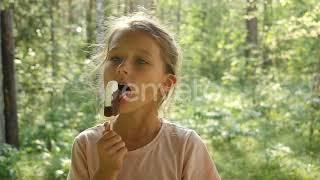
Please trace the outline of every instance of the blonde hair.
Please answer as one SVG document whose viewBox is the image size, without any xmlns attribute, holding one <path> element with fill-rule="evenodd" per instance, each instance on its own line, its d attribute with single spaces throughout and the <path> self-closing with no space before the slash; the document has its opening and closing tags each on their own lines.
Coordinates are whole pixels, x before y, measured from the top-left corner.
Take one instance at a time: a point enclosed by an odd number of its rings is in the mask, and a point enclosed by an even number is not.
<svg viewBox="0 0 320 180">
<path fill-rule="evenodd" d="M 102 46 L 100 46 L 99 51 L 92 59 L 97 65 L 94 71 L 95 77 L 101 80 L 97 82 L 103 84 L 103 76 L 104 72 L 103 68 L 102 68 L 107 58 L 110 44 L 114 35 L 118 32 L 123 31 L 141 31 L 145 32 L 155 39 L 160 45 L 161 57 L 164 61 L 166 70 L 166 73 L 176 75 L 178 80 L 178 78 L 181 55 L 180 49 L 174 37 L 170 32 L 166 30 L 167 28 L 160 23 L 157 19 L 142 12 L 132 14 L 116 18 L 110 18 L 107 22 L 107 32 L 104 40 Z M 167 100 L 169 99 L 174 92 L 175 87 L 173 87 L 163 98 L 159 104 L 159 108 L 165 104 L 168 104 Z"/>
</svg>

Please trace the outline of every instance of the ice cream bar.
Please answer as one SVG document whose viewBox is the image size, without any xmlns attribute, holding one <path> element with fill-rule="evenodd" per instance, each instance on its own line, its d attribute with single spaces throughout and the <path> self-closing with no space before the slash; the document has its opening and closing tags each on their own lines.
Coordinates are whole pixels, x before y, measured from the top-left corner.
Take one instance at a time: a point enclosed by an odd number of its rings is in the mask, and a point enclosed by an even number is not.
<svg viewBox="0 0 320 180">
<path fill-rule="evenodd" d="M 110 129 L 112 129 L 113 122 L 117 117 L 119 114 L 119 108 L 120 96 L 127 91 L 131 91 L 130 87 L 126 85 L 122 84 L 119 84 L 115 81 L 111 81 L 106 85 L 105 96 L 104 115 L 104 116 L 110 119 Z"/>
<path fill-rule="evenodd" d="M 111 98 L 112 100 L 108 102 L 112 102 L 111 103 L 110 105 L 105 105 L 104 110 L 104 115 L 107 117 L 115 116 L 119 114 L 119 99 L 120 95 L 119 91 L 116 91 L 112 93 L 112 98 Z"/>
<path fill-rule="evenodd" d="M 113 122 L 117 117 L 118 113 L 119 99 L 118 87 L 118 83 L 115 81 L 109 81 L 105 89 L 104 109 L 104 116 L 108 118 L 110 121 L 110 128 L 112 131 L 113 127 Z"/>
<path fill-rule="evenodd" d="M 105 89 L 105 97 L 104 102 L 105 106 L 111 106 L 111 102 L 113 93 L 118 90 L 118 85 L 117 81 L 109 81 L 106 86 Z"/>
<path fill-rule="evenodd" d="M 120 96 L 121 94 L 127 91 L 130 91 L 130 89 L 127 85 L 119 84 L 115 81 L 110 81 L 107 86 L 106 89 L 105 100 L 104 115 L 107 117 L 118 115 L 119 104 Z"/>
</svg>

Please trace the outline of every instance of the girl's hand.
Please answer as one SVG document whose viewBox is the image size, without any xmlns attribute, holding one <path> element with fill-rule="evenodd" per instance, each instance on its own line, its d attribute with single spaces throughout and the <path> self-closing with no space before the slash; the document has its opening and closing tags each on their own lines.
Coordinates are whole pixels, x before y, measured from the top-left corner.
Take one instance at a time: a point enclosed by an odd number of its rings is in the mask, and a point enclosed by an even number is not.
<svg viewBox="0 0 320 180">
<path fill-rule="evenodd" d="M 110 125 L 111 124 L 107 123 L 105 125 L 105 129 L 103 133 L 103 136 L 98 140 L 97 145 L 98 147 L 99 165 L 98 169 L 95 175 L 96 179 L 101 179 L 97 177 L 101 177 L 103 179 L 108 179 L 106 178 L 115 179 L 123 165 L 123 161 L 128 151 L 126 147 L 124 142 L 118 134 L 112 130 L 110 130 Z"/>
</svg>

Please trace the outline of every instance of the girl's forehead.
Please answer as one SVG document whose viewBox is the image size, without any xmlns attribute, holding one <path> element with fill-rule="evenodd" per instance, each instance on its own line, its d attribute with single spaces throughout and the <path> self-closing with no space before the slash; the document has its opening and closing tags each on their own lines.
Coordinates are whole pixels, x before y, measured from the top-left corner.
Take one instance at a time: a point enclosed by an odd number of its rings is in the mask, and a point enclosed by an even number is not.
<svg viewBox="0 0 320 180">
<path fill-rule="evenodd" d="M 109 46 L 109 50 L 113 50 L 112 49 L 121 47 L 126 46 L 132 46 L 136 47 L 140 46 L 145 48 L 143 49 L 158 49 L 159 47 L 158 42 L 149 34 L 145 32 L 141 31 L 134 31 L 126 30 L 122 30 L 114 33 L 110 42 Z"/>
<path fill-rule="evenodd" d="M 128 38 L 125 36 L 128 36 L 129 31 L 127 30 L 118 30 L 114 32 L 111 38 L 110 45 L 118 43 L 119 41 Z"/>
</svg>

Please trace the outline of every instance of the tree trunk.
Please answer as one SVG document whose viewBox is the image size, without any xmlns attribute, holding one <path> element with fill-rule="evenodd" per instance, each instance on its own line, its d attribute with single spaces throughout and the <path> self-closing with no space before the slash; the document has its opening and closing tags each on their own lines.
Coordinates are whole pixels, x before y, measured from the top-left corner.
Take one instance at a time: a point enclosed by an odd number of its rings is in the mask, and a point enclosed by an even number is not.
<svg viewBox="0 0 320 180">
<path fill-rule="evenodd" d="M 319 105 L 320 99 L 320 73 L 315 73 L 313 77 L 312 93 L 311 100 L 311 104 L 313 108 L 313 110 L 311 114 L 311 119 L 309 125 L 309 147 L 312 148 L 313 146 L 313 138 L 316 125 L 317 121 L 319 121 L 319 116 L 317 112 L 318 112 L 320 108 L 320 103 Z"/>
<path fill-rule="evenodd" d="M 121 1 L 119 0 L 117 0 L 117 14 L 120 15 L 121 11 Z"/>
<path fill-rule="evenodd" d="M 156 9 L 155 2 L 155 0 L 151 0 L 150 3 L 150 10 L 153 12 L 151 13 L 155 13 Z"/>
<path fill-rule="evenodd" d="M 318 35 L 318 40 L 314 45 L 314 49 L 313 47 L 315 53 L 315 57 L 317 57 L 317 60 L 313 67 L 314 69 L 314 73 L 312 83 L 312 87 L 311 100 L 312 110 L 310 122 L 309 127 L 309 147 L 311 148 L 315 147 L 313 146 L 314 140 L 314 135 L 320 132 L 319 128 L 316 128 L 320 122 L 320 96 L 320 53 L 318 49 L 320 48 L 320 35 Z"/>
<path fill-rule="evenodd" d="M 133 13 L 134 11 L 134 5 L 133 0 L 129 0 L 129 13 Z"/>
<path fill-rule="evenodd" d="M 250 82 L 247 84 L 253 85 L 253 87 L 249 89 L 252 91 L 252 103 L 256 105 L 256 88 L 255 84 L 257 84 L 258 83 L 256 77 L 255 72 L 256 74 L 256 64 L 254 61 L 250 61 L 248 60 L 254 58 L 256 59 L 258 54 L 258 47 L 257 49 L 258 41 L 258 22 L 256 12 L 257 14 L 257 0 L 247 0 L 247 7 L 246 11 L 247 15 L 246 22 L 246 27 L 247 31 L 246 42 L 245 56 L 249 59 L 244 62 L 246 68 L 243 74 L 243 78 L 240 80 L 242 87 L 242 88 L 246 87 L 246 81 Z"/>
<path fill-rule="evenodd" d="M 68 17 L 69 27 L 73 22 L 73 9 L 72 0 L 68 0 Z"/>
<path fill-rule="evenodd" d="M 127 6 L 128 2 L 127 1 L 129 0 L 124 0 L 124 6 L 123 13 L 126 15 L 128 11 L 128 4 Z"/>
<path fill-rule="evenodd" d="M 177 28 L 176 31 L 177 29 L 177 34 L 179 37 L 180 29 L 181 15 L 181 0 L 178 0 L 177 15 L 176 13 L 177 17 L 177 25 L 176 23 Z"/>
<path fill-rule="evenodd" d="M 263 19 L 263 27 L 262 31 L 263 33 L 263 37 L 266 37 L 267 33 L 268 33 L 271 26 L 271 21 L 269 17 L 270 15 L 270 10 L 272 13 L 272 0 L 264 0 L 263 9 L 264 16 Z M 270 50 L 266 44 L 265 45 L 265 41 L 262 46 L 262 67 L 265 68 L 271 65 L 271 61 L 269 57 Z"/>
<path fill-rule="evenodd" d="M 3 90 L 4 90 L 3 85 L 3 79 L 2 62 L 2 48 L 0 48 L 0 144 L 6 142 L 5 134 L 5 124 L 4 107 Z M 0 15 L 0 46 L 1 44 L 1 17 Z M 1 15 L 1 11 L 0 13 Z"/>
<path fill-rule="evenodd" d="M 124 14 L 126 14 L 126 15 L 130 13 L 134 12 L 134 4 L 133 0 L 125 0 L 124 5 L 125 5 L 124 10 Z"/>
<path fill-rule="evenodd" d="M 247 33 L 246 40 L 248 47 L 246 52 L 246 56 L 248 57 L 252 55 L 252 50 L 255 50 L 257 46 L 258 40 L 258 30 L 256 13 L 257 9 L 256 4 L 256 0 L 247 0 L 247 16 L 246 23 Z"/>
<path fill-rule="evenodd" d="M 55 25 L 54 10 L 56 6 L 55 2 L 57 1 L 55 0 L 51 0 L 50 3 L 49 15 L 50 17 L 51 22 L 50 23 L 50 33 L 51 49 L 51 53 L 50 57 L 51 63 L 52 73 L 52 77 L 55 77 L 56 75 L 57 68 L 56 67 L 56 63 L 57 57 L 56 59 L 57 49 L 57 44 L 55 34 Z"/>
<path fill-rule="evenodd" d="M 97 44 L 102 44 L 104 39 L 103 28 L 104 11 L 104 0 L 96 0 L 96 28 L 97 32 L 96 39 Z"/>
<path fill-rule="evenodd" d="M 94 41 L 94 36 L 93 38 L 94 33 L 93 35 L 94 30 L 92 26 L 92 17 L 93 7 L 94 3 L 93 0 L 89 0 L 89 7 L 88 7 L 86 16 L 87 22 L 87 31 L 86 29 L 87 37 L 87 42 L 89 45 L 93 43 Z"/>
<path fill-rule="evenodd" d="M 65 19 L 63 23 L 64 23 L 68 24 L 64 27 L 66 31 L 65 32 L 66 38 L 68 39 L 66 43 L 67 43 L 67 47 L 70 47 L 64 51 L 70 54 L 72 53 L 72 41 L 71 41 L 74 34 L 73 31 L 74 17 L 73 12 L 74 14 L 73 7 L 73 1 L 71 0 L 67 0 L 67 7 L 61 11 L 67 11 L 67 19 Z M 63 4 L 62 6 L 64 6 Z"/>
<path fill-rule="evenodd" d="M 1 33 L 2 42 L 1 46 L 2 50 L 2 60 L 3 80 L 3 84 L 4 102 L 5 106 L 4 110 L 5 120 L 6 142 L 18 148 L 19 147 L 18 134 L 17 108 L 16 101 L 16 88 L 14 58 L 14 51 L 13 28 L 13 13 L 11 9 L 6 9 L 8 10 L 1 11 L 1 29 L 2 35 Z"/>
</svg>

